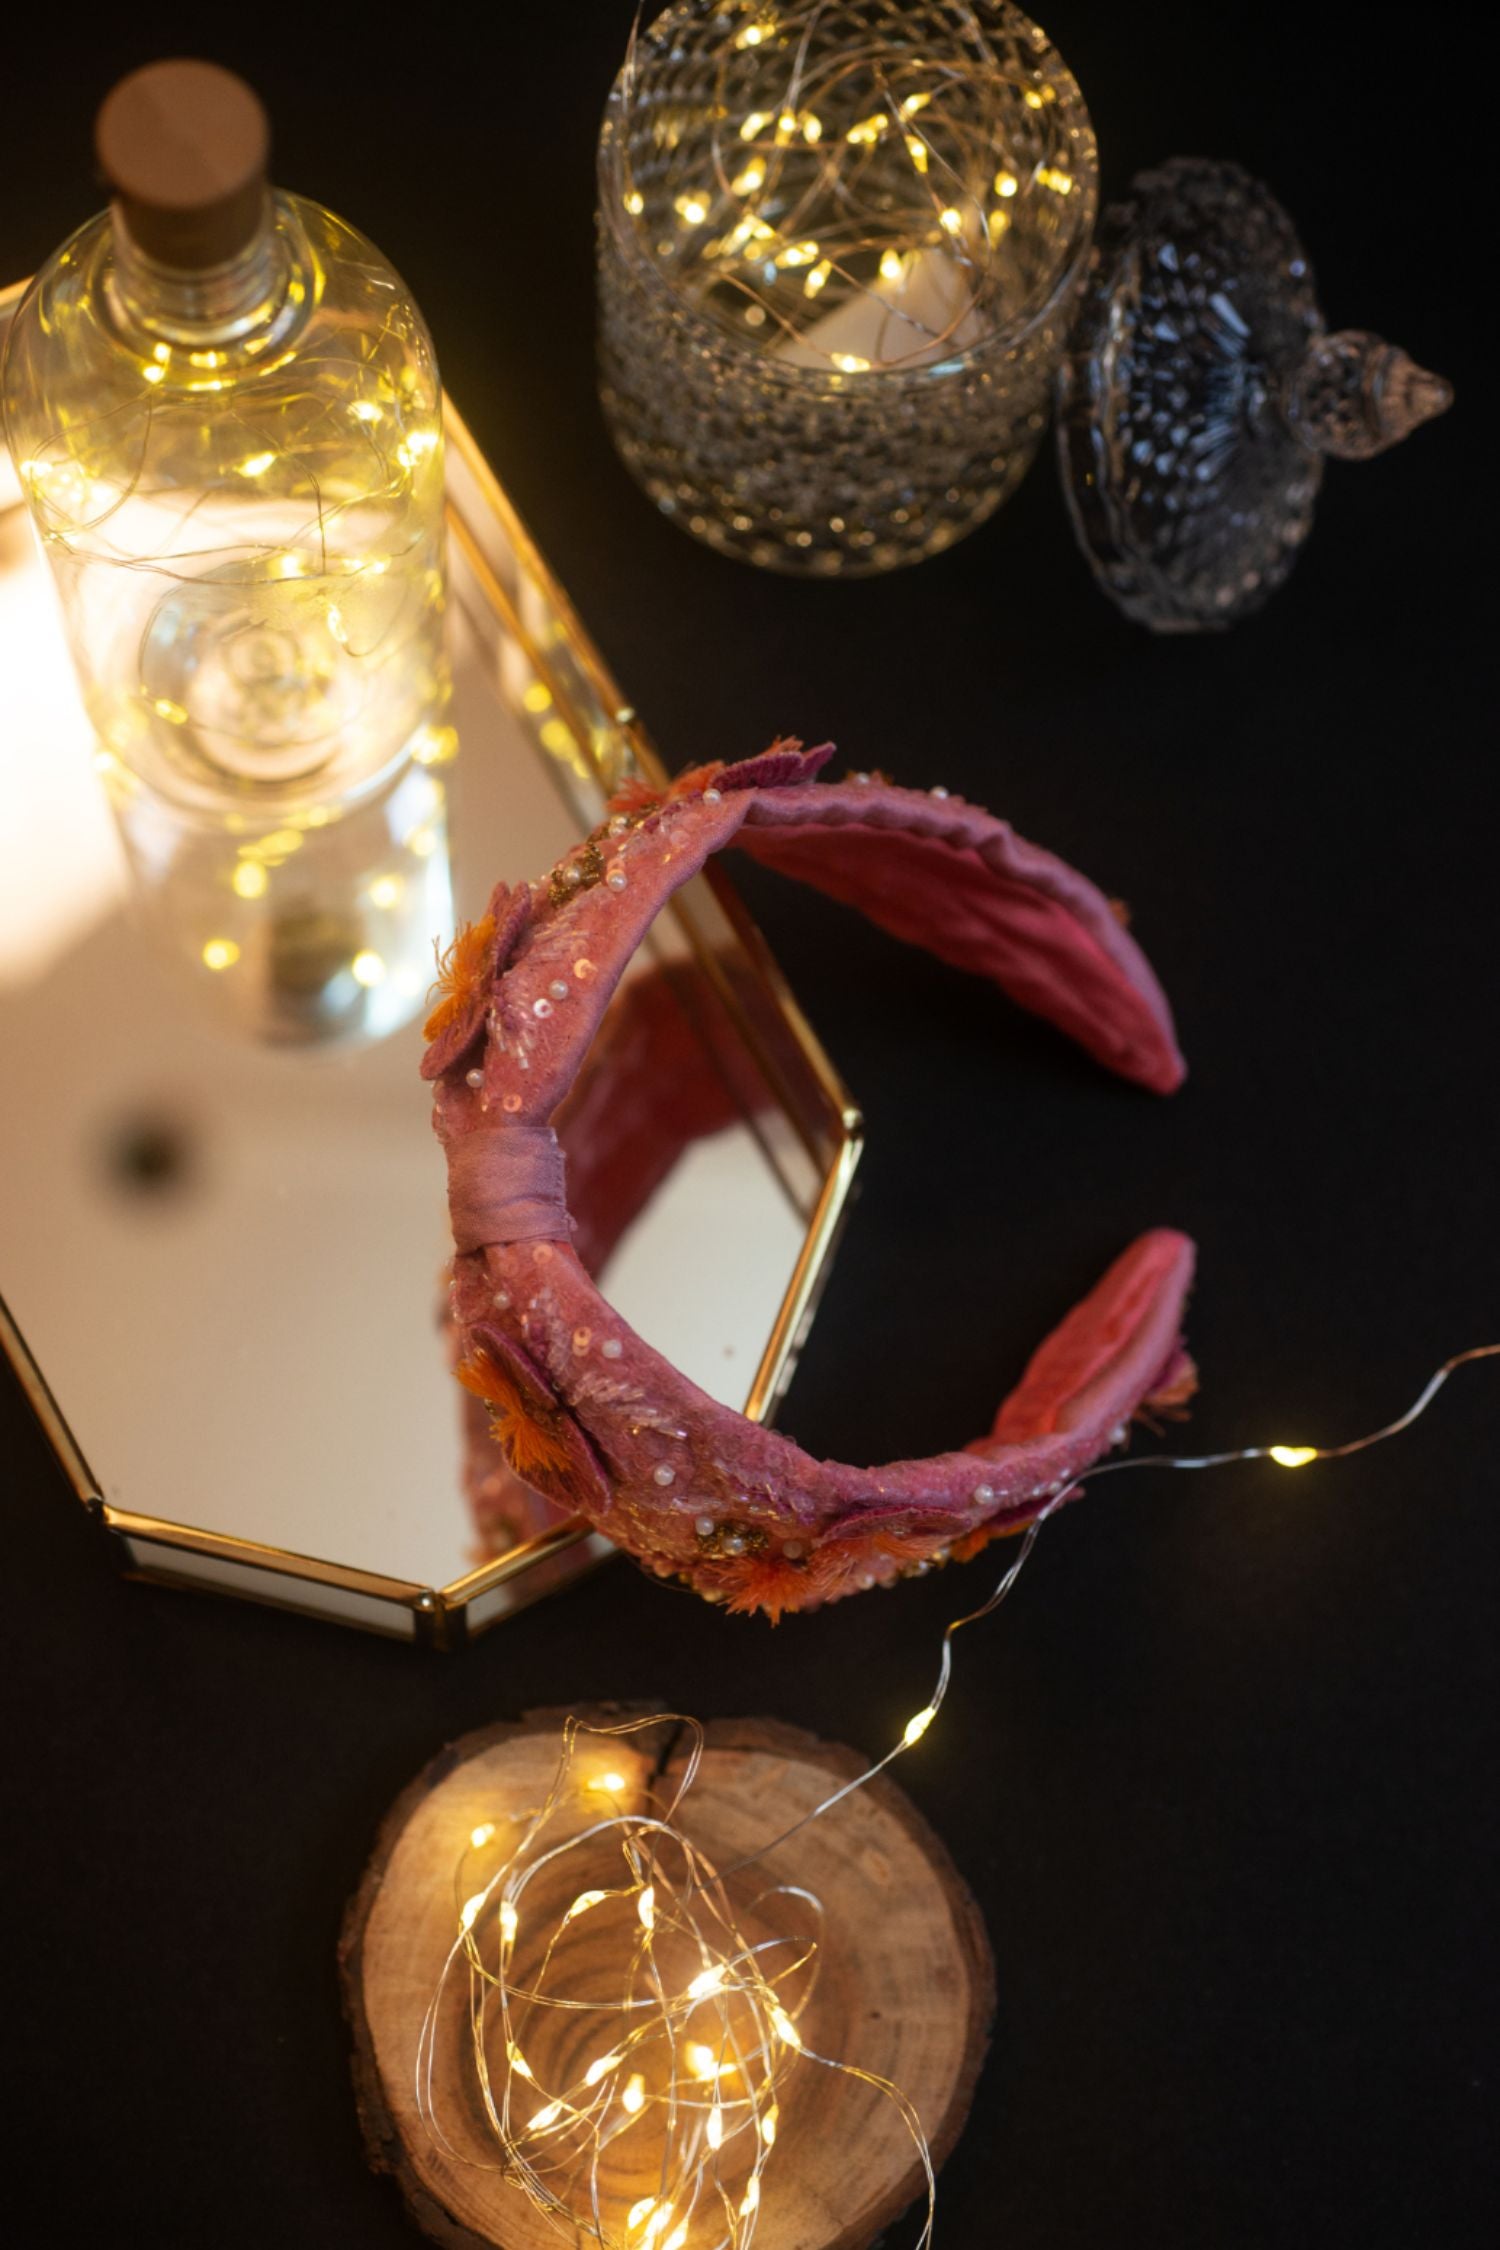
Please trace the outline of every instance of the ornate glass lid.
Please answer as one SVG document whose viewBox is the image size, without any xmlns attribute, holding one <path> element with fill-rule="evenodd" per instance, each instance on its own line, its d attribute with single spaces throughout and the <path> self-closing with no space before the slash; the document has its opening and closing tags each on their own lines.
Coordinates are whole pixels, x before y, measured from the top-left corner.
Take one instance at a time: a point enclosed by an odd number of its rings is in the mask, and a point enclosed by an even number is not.
<svg viewBox="0 0 1500 2250">
<path fill-rule="evenodd" d="M 1262 603 L 1284 579 L 1310 526 L 1326 457 L 1369 458 L 1451 404 L 1451 387 L 1375 336 L 1359 331 L 1327 332 L 1306 253 L 1286 212 L 1264 186 L 1227 161 L 1180 158 L 1135 176 L 1129 200 L 1108 210 L 1101 224 L 1082 305 L 1058 382 L 1058 443 L 1062 477 L 1076 531 L 1103 589 L 1126 614 L 1158 631 L 1224 626 Z"/>
</svg>

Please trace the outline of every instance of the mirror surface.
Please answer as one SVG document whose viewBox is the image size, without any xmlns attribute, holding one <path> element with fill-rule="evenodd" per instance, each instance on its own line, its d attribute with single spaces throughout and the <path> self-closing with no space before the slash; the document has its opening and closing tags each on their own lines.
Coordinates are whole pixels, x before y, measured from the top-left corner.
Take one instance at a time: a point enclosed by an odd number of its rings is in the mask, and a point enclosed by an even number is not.
<svg viewBox="0 0 1500 2250">
<path fill-rule="evenodd" d="M 418 795 L 390 813 L 363 876 L 354 984 L 341 986 L 348 1022 L 370 1028 L 372 995 L 404 1023 L 383 1035 L 274 1045 L 244 1032 L 248 980 L 266 969 L 254 916 L 219 962 L 195 921 L 175 963 L 140 911 L 72 682 L 49 578 L 22 510 L 0 493 L 0 674 L 10 685 L 0 752 L 0 1166 L 0 1292 L 105 1501 L 114 1507 L 429 1588 L 443 1588 L 493 1558 L 527 1527 L 465 1486 L 464 1397 L 452 1380 L 441 1318 L 447 1239 L 443 1168 L 417 1067 L 432 943 L 481 910 L 494 881 L 539 875 L 598 817 L 604 800 L 576 714 L 565 720 L 551 694 L 577 647 L 516 554 L 488 558 L 512 578 L 502 600 L 473 532 L 478 488 L 466 471 L 464 521 L 450 517 L 450 638 L 458 751 L 407 775 Z M 564 1134 L 589 1259 L 619 1312 L 715 1397 L 743 1407 L 803 1257 L 826 1156 L 769 1081 L 732 999 L 762 976 L 702 885 L 682 918 L 663 916 L 616 1003 Z M 255 913 L 293 899 L 312 861 L 250 840 L 267 875 Z M 400 853 L 420 826 L 438 839 L 421 868 Z M 234 1581 L 236 1566 L 191 1558 L 192 1574 Z M 426 915 L 416 959 L 397 923 Z M 394 918 L 390 961 L 378 954 L 381 911 Z M 323 970 L 296 990 L 335 991 Z"/>
</svg>

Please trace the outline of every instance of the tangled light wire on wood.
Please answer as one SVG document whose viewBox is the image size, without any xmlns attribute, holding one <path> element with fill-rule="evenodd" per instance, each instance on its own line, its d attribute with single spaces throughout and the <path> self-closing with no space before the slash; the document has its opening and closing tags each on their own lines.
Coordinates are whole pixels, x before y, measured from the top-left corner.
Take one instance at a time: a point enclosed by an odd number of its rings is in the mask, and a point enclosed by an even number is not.
<svg viewBox="0 0 1500 2250">
<path fill-rule="evenodd" d="M 655 1714 L 596 1729 L 568 1719 L 558 1764 L 542 1804 L 505 1812 L 473 1829 L 456 1871 L 456 1932 L 423 2021 L 416 2066 L 418 2111 L 448 2153 L 463 2162 L 434 2105 L 434 2065 L 451 1979 L 465 1976 L 471 2067 L 502 2170 L 542 2211 L 611 2250 L 749 2250 L 762 2207 L 762 2186 L 795 2068 L 820 2067 L 882 2093 L 908 2130 L 926 2187 L 926 2213 L 915 2250 L 929 2250 L 935 2222 L 935 2170 L 921 2119 L 898 2085 L 855 2064 L 819 2054 L 800 2028 L 815 1992 L 824 1910 L 810 1890 L 776 1882 L 753 1894 L 728 1887 L 919 1743 L 936 1718 L 950 1685 L 955 1634 L 997 1610 L 1015 1586 L 1047 1518 L 1095 1477 L 1133 1469 L 1196 1471 L 1267 1459 L 1288 1470 L 1352 1456 L 1411 1428 L 1459 1366 L 1500 1356 L 1500 1343 L 1468 1348 L 1442 1363 L 1404 1413 L 1371 1432 L 1336 1445 L 1255 1445 L 1194 1456 L 1159 1454 L 1094 1465 L 1054 1497 L 1030 1525 L 989 1599 L 945 1628 L 935 1689 L 888 1752 L 790 1826 L 729 1865 L 717 1868 L 686 1832 L 679 1817 L 702 1763 L 703 1730 L 699 1722 Z M 620 1810 L 625 1777 L 607 1772 L 584 1785 L 612 1802 L 609 1813 L 556 1840 L 547 1833 L 577 1791 L 573 1772 L 579 1736 L 602 1740 L 669 1725 L 686 1730 L 692 1748 L 659 1812 Z M 610 2156 L 640 2126 L 654 2127 L 660 2145 L 652 2186 L 626 2204 Z M 603 1939 L 603 1978 L 597 1947 L 581 1977 L 569 1962 L 584 1929 Z M 612 1862 L 614 1879 L 575 1889 L 571 1870 L 583 1861 L 594 1875 Z M 558 2050 L 555 2021 L 575 2020 Z"/>
<path fill-rule="evenodd" d="M 602 1727 L 567 1719 L 559 1759 L 541 1804 L 499 1812 L 473 1829 L 456 1872 L 457 1930 L 421 2028 L 417 2061 L 417 2108 L 451 2159 L 467 2161 L 446 2132 L 435 2099 L 435 2075 L 450 1980 L 464 1976 L 474 2084 L 504 2171 L 538 2208 L 568 2228 L 625 2250 L 746 2250 L 758 2224 L 762 2176 L 776 2144 L 787 2076 L 800 2059 L 879 2092 L 900 2113 L 928 2182 L 930 2240 L 934 2169 L 918 2115 L 901 2088 L 875 2072 L 816 2053 L 798 2029 L 816 1988 L 824 1908 L 811 1890 L 781 1882 L 732 1898 L 722 1876 L 677 1816 L 698 1775 L 705 1740 L 701 1723 L 673 1714 L 651 1714 Z M 595 1744 L 665 1728 L 691 1748 L 660 1811 L 623 1810 L 629 1784 L 621 1772 L 578 1773 L 579 1740 Z M 559 1837 L 581 1796 L 602 1797 L 610 1811 Z"/>
</svg>

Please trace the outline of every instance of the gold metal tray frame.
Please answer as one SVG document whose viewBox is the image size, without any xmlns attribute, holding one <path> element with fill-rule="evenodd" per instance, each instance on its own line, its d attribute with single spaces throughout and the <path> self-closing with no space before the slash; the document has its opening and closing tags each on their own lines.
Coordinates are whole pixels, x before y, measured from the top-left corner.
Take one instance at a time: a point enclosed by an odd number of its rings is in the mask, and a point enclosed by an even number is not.
<svg viewBox="0 0 1500 2250">
<path fill-rule="evenodd" d="M 447 1584 L 424 1585 L 126 1509 L 108 1501 L 19 1327 L 0 1296 L 0 1341 L 71 1488 L 90 1510 L 132 1575 L 242 1595 L 449 1648 L 613 1551 L 582 1519 L 567 1520 Z M 595 823 L 602 800 L 632 774 L 663 782 L 666 769 L 451 401 L 445 405 L 450 575 L 492 640 L 492 659 L 512 689 L 542 756 L 574 801 L 580 833 Z M 814 1189 L 800 1200 L 806 1235 L 743 1404 L 752 1419 L 769 1418 L 788 1382 L 811 1321 L 860 1153 L 862 1121 L 741 901 L 716 867 L 685 887 L 668 911 L 776 1100 Z M 19 504 L 19 491 L 0 450 L 0 509 Z M 26 285 L 0 290 L 0 340 Z"/>
</svg>

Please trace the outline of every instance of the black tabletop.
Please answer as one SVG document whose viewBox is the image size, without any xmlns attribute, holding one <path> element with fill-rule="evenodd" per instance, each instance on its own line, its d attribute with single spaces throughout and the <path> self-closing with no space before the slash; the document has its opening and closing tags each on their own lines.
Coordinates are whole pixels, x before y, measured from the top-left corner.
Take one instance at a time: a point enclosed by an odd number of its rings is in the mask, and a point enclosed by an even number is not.
<svg viewBox="0 0 1500 2250">
<path fill-rule="evenodd" d="M 1193 1445 L 1342 1437 L 1387 1419 L 1450 1351 L 1496 1336 L 1495 781 L 1489 709 L 1492 404 L 1479 345 L 1489 228 L 1484 79 L 1459 12 L 1334 6 L 1222 13 L 1182 0 L 1103 10 L 1058 0 L 1046 18 L 1093 106 L 1109 193 L 1168 153 L 1232 155 L 1269 180 L 1301 222 L 1334 324 L 1375 324 L 1458 383 L 1458 409 L 1387 460 L 1330 471 L 1311 545 L 1273 606 L 1229 636 L 1159 643 L 1114 615 L 1075 554 L 1050 457 L 994 522 L 947 557 L 876 583 L 796 585 L 714 558 L 655 515 L 613 457 L 595 400 L 592 364 L 592 142 L 631 0 L 471 11 L 156 9 L 82 45 L 64 18 L 7 28 L 0 267 L 21 274 L 92 208 L 87 122 L 113 76 L 156 53 L 208 52 L 252 76 L 275 112 L 278 178 L 354 217 L 400 265 L 431 319 L 449 387 L 672 763 L 751 754 L 781 729 L 837 739 L 848 762 L 985 800 L 1126 898 L 1175 1004 L 1192 1078 L 1170 1104 L 1119 1087 L 996 997 L 765 875 L 741 879 L 869 1120 L 861 1198 L 782 1422 L 816 1453 L 869 1461 L 938 1449 L 982 1430 L 1034 1341 L 1140 1228 L 1170 1222 L 1199 1240 Z M 945 1717 L 901 1771 L 984 1906 L 1000 1963 L 999 2021 L 969 2131 L 941 2179 L 939 2239 L 953 2249 L 1456 2244 L 1496 2239 L 1493 1733 L 1497 1373 L 1461 1374 L 1419 1431 L 1343 1467 L 1113 1480 L 1048 1527 L 1012 1605 L 964 1640 Z M 120 1582 L 4 1381 L 7 2206 L 29 2214 L 15 2241 L 374 2247 L 410 2239 L 394 2194 L 363 2166 L 333 1970 L 337 1922 L 388 1800 L 442 1741 L 528 1706 L 650 1696 L 701 1715 L 771 1713 L 878 1753 L 928 1692 L 942 1623 L 994 1576 L 995 1558 L 780 1626 L 731 1620 L 618 1564 L 448 1660 L 251 1606 Z"/>
</svg>

